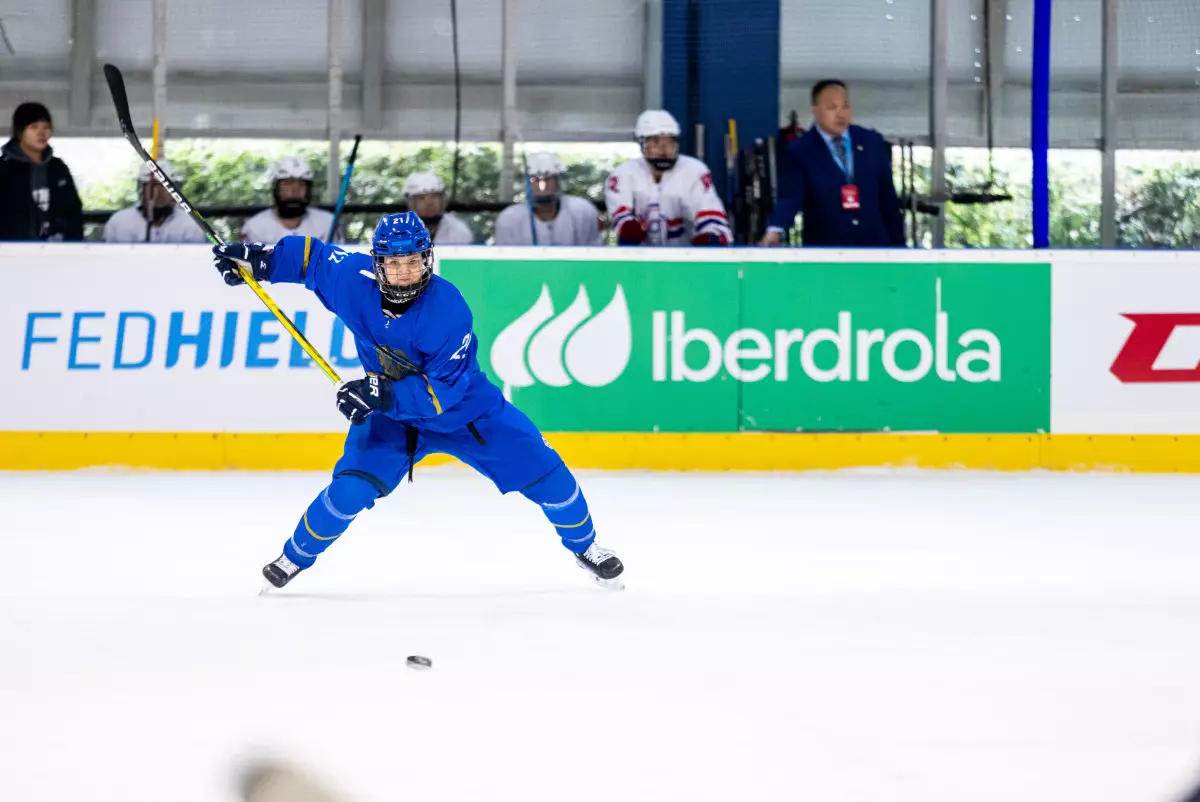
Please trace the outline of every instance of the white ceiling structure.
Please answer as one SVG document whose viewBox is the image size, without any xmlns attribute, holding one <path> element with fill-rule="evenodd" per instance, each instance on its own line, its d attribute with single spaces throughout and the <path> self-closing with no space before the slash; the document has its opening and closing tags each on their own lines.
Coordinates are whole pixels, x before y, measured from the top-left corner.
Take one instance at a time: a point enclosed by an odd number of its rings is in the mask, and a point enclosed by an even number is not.
<svg viewBox="0 0 1200 802">
<path fill-rule="evenodd" d="M 153 4 L 166 5 L 166 126 L 173 136 L 328 137 L 328 0 L 0 0 L 0 110 L 32 97 L 50 106 L 60 135 L 112 135 L 118 130 L 99 66 L 110 61 L 125 71 L 138 126 L 152 119 Z M 525 140 L 627 140 L 635 115 L 657 94 L 652 84 L 662 53 L 648 9 L 662 0 L 519 0 L 515 35 L 518 129 Z M 923 138 L 929 131 L 930 0 L 781 0 L 781 113 L 796 109 L 807 119 L 811 84 L 822 77 L 840 77 L 851 85 L 857 119 L 890 135 Z M 341 0 L 344 12 L 339 51 L 344 68 L 341 131 L 398 139 L 450 139 L 454 132 L 454 78 L 449 0 Z M 1200 148 L 1200 0 L 1119 0 L 1119 147 Z M 984 41 L 985 0 L 952 0 L 949 23 L 948 145 L 983 145 L 986 140 L 984 91 L 989 51 L 998 66 L 992 84 L 996 145 L 1028 147 L 1032 0 L 991 0 L 993 19 L 1002 20 Z M 1101 119 L 1101 0 L 1054 0 L 1051 113 L 1052 147 L 1098 147 Z M 464 140 L 501 139 L 502 79 L 502 3 L 498 0 L 457 0 Z M 759 24 L 754 20 L 730 18 L 730 26 Z"/>
<path fill-rule="evenodd" d="M 929 127 L 931 18 L 929 0 L 782 0 L 781 53 L 782 111 L 795 109 L 808 118 L 810 85 L 824 77 L 840 77 L 850 85 L 857 120 L 893 136 L 926 137 Z M 1118 147 L 1200 149 L 1200 0 L 1118 0 Z M 1051 147 L 1097 147 L 1101 134 L 1102 0 L 1053 0 L 1051 67 Z M 989 31 L 998 80 L 993 100 L 996 145 L 1029 147 L 1033 0 L 990 0 L 994 18 L 1000 23 Z M 987 59 L 984 0 L 951 0 L 949 4 L 949 89 L 947 129 L 950 145 L 983 145 L 986 141 L 984 93 Z"/>
<path fill-rule="evenodd" d="M 231 135 L 321 138 L 328 136 L 328 16 L 326 0 L 166 0 L 167 108 L 164 123 L 174 135 L 226 136 Z M 521 135 L 526 139 L 592 140 L 629 139 L 644 97 L 645 0 L 520 0 L 515 34 Z M 118 130 L 100 66 L 111 61 L 125 73 L 136 124 L 152 119 L 153 0 L 0 0 L 0 18 L 14 53 L 0 44 L 0 109 L 30 97 L 50 106 L 59 134 L 112 134 Z M 343 68 L 342 130 L 399 139 L 449 139 L 453 136 L 455 97 L 450 0 L 341 0 L 344 9 L 340 52 Z M 501 3 L 497 0 L 457 0 L 463 139 L 495 141 L 500 138 L 502 35 Z M 73 26 L 90 27 L 92 56 L 73 71 Z M 374 78 L 378 93 L 364 105 L 364 81 Z M 91 73 L 83 84 L 78 73 Z"/>
</svg>

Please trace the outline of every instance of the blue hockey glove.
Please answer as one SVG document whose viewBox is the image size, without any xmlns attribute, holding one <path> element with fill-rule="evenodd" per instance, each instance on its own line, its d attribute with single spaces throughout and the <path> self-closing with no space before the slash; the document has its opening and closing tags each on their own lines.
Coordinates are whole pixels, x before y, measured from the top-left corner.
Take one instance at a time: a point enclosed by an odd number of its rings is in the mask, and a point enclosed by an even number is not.
<svg viewBox="0 0 1200 802">
<path fill-rule="evenodd" d="M 232 242 L 214 246 L 212 250 L 215 258 L 214 263 L 227 285 L 235 286 L 245 283 L 238 269 L 238 261 L 248 264 L 254 278 L 261 282 L 269 280 L 273 246 L 260 243 Z"/>
<path fill-rule="evenodd" d="M 347 382 L 340 386 L 337 391 L 337 405 L 340 412 L 354 425 L 362 424 L 372 412 L 388 410 L 394 405 L 394 393 L 391 380 L 385 376 L 371 375 L 365 378 Z"/>
</svg>

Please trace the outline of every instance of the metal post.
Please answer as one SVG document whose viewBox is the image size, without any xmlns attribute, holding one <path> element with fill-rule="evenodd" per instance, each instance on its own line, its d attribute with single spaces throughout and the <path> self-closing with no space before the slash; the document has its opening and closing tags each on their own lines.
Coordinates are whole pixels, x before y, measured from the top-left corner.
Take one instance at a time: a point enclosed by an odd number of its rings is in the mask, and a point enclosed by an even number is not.
<svg viewBox="0 0 1200 802">
<path fill-rule="evenodd" d="M 1033 243 L 1033 248 L 1048 248 L 1050 243 L 1050 226 L 1048 158 L 1050 126 L 1050 82 L 1052 27 L 1052 0 L 1033 0 L 1033 46 L 1031 80 L 1031 140 L 1032 174 L 1031 188 Z"/>
<path fill-rule="evenodd" d="M 646 0 L 645 10 L 643 46 L 643 109 L 662 109 L 663 53 L 663 9 L 662 0 Z"/>
<path fill-rule="evenodd" d="M 1006 19 L 1010 0 L 991 0 L 987 7 L 988 19 L 988 38 L 984 46 L 983 61 L 986 67 L 986 77 L 990 106 L 985 109 L 987 124 L 984 130 L 990 147 L 993 143 L 992 139 L 997 121 L 1004 118 L 1006 83 L 1005 58 L 1008 40 Z"/>
<path fill-rule="evenodd" d="M 340 187 L 340 139 L 342 132 L 342 113 L 343 101 L 342 94 L 343 70 L 341 49 L 343 20 L 345 12 L 345 0 L 328 0 L 328 24 L 327 57 L 329 91 L 328 102 L 328 133 L 330 148 L 326 192 L 327 202 L 332 205 L 336 202 Z"/>
<path fill-rule="evenodd" d="M 946 195 L 946 150 L 948 98 L 948 16 L 950 0 L 931 0 L 930 106 L 929 134 L 932 150 L 930 189 L 932 195 L 938 197 Z M 940 203 L 941 210 L 935 219 L 932 229 L 933 248 L 942 248 L 945 244 L 945 214 L 944 203 Z"/>
<path fill-rule="evenodd" d="M 370 131 L 378 131 L 383 128 L 382 99 L 382 89 L 386 58 L 386 44 L 387 0 L 364 0 L 363 7 L 362 97 L 362 129 Z"/>
<path fill-rule="evenodd" d="M 152 111 L 154 126 L 157 136 L 153 141 L 157 146 L 152 143 L 153 156 L 160 159 L 163 155 L 162 143 L 165 139 L 165 125 L 164 118 L 167 100 L 167 66 L 166 57 L 167 35 L 167 0 L 153 0 L 152 9 L 153 31 L 153 61 L 152 82 L 153 86 Z"/>
<path fill-rule="evenodd" d="M 1116 154 L 1118 139 L 1118 0 L 1103 0 L 1102 48 L 1102 98 L 1101 132 L 1102 148 L 1101 179 L 1101 216 L 1100 245 L 1104 248 L 1114 248 L 1116 244 Z"/>
<path fill-rule="evenodd" d="M 72 0 L 72 32 L 70 56 L 71 72 L 68 118 L 71 126 L 82 129 L 90 126 L 92 70 L 95 59 L 95 0 Z"/>
<path fill-rule="evenodd" d="M 514 144 L 519 135 L 519 125 L 517 117 L 516 83 L 517 63 L 517 24 L 518 0 L 503 0 L 502 19 L 502 68 L 503 102 L 501 113 L 501 128 L 503 147 L 500 181 L 498 196 L 502 202 L 512 202 L 514 194 L 513 188 L 515 171 L 514 164 Z"/>
</svg>

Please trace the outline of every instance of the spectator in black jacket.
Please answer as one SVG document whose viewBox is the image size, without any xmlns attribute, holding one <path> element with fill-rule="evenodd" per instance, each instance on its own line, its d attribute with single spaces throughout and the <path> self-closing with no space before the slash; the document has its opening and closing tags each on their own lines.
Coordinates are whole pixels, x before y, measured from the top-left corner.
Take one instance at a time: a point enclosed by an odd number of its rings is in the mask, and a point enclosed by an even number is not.
<svg viewBox="0 0 1200 802">
<path fill-rule="evenodd" d="M 0 150 L 0 240 L 78 241 L 83 239 L 82 205 L 70 171 L 62 160 L 54 156 L 48 141 L 53 132 L 50 111 L 41 103 L 27 102 L 19 105 L 14 112 L 12 122 L 12 137 Z"/>
</svg>

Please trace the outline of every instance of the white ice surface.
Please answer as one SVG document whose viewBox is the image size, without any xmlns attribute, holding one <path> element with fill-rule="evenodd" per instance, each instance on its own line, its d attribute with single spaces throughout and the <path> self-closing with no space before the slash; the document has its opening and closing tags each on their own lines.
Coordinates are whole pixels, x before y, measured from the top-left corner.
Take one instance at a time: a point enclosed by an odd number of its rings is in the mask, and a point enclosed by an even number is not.
<svg viewBox="0 0 1200 802">
<path fill-rule="evenodd" d="M 460 468 L 428 469 L 371 512 L 288 590 L 259 599 L 260 565 L 276 556 L 302 509 L 327 480 L 322 474 L 0 473 L 0 800 L 7 802 L 230 802 L 232 767 L 249 754 L 267 753 L 305 764 L 357 802 L 446 801 L 806 800 L 837 802 L 1169 802 L 1197 778 L 1200 762 L 1200 477 L 1171 476 L 859 472 L 826 474 L 583 474 L 602 540 L 627 561 L 626 592 L 595 589 L 557 543 L 536 508 Z M 403 659 L 414 652 L 432 657 L 433 671 L 408 671 Z"/>
</svg>

